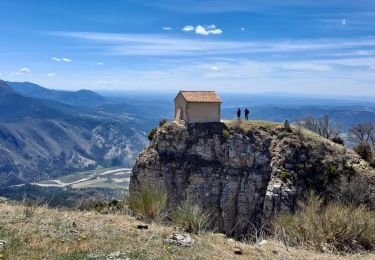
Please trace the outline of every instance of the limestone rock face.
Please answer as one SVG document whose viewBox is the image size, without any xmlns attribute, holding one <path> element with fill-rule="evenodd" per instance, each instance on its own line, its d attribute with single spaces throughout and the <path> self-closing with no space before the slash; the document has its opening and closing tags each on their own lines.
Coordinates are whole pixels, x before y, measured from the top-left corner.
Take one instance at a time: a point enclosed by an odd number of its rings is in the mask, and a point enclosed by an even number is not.
<svg viewBox="0 0 375 260">
<path fill-rule="evenodd" d="M 318 184 L 325 171 L 325 165 L 337 165 L 338 172 L 342 167 L 342 172 L 351 167 L 358 169 L 367 167 L 365 163 L 354 153 L 329 141 L 316 136 L 309 132 L 311 136 L 305 135 L 300 130 L 294 129 L 288 131 L 283 126 L 271 123 L 242 122 L 229 122 L 225 123 L 217 123 L 195 124 L 184 126 L 169 122 L 159 129 L 154 139 L 150 144 L 139 156 L 133 169 L 130 185 L 130 193 L 138 192 L 142 185 L 165 189 L 168 193 L 168 208 L 172 209 L 180 203 L 187 200 L 202 206 L 204 210 L 210 213 L 219 231 L 234 235 L 247 234 L 254 225 L 270 218 L 276 214 L 294 211 L 297 197 L 307 191 L 309 186 Z"/>
</svg>

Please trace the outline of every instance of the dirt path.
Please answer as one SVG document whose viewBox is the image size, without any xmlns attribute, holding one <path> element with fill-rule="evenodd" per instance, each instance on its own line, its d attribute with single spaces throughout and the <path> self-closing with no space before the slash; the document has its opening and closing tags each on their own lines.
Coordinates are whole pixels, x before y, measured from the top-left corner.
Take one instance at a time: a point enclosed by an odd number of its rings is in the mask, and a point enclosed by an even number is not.
<svg viewBox="0 0 375 260">
<path fill-rule="evenodd" d="M 53 180 L 49 180 L 49 182 L 56 182 L 54 183 L 32 183 L 30 184 L 42 187 L 65 187 L 70 186 L 101 177 L 112 174 L 117 174 L 117 175 L 122 172 L 125 174 L 132 170 L 129 168 L 119 168 L 121 169 L 109 170 L 102 173 L 98 174 L 95 173 L 87 177 L 71 182 L 62 182 L 61 180 L 57 179 Z M 16 186 L 22 186 L 26 184 L 22 184 L 20 185 L 13 185 Z"/>
</svg>

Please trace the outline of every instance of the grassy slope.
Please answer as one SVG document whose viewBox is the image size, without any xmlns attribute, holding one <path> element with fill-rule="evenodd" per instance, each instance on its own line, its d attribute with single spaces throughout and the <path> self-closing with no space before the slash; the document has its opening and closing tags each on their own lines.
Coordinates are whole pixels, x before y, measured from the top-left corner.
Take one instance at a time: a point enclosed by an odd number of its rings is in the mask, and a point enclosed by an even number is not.
<svg viewBox="0 0 375 260">
<path fill-rule="evenodd" d="M 338 256 L 299 249 L 289 248 L 288 252 L 280 243 L 269 241 L 264 245 L 253 245 L 237 242 L 220 234 L 209 233 L 198 235 L 192 235 L 195 240 L 195 246 L 188 248 L 183 248 L 165 243 L 164 239 L 174 232 L 174 227 L 151 224 L 149 230 L 139 230 L 135 228 L 140 222 L 134 218 L 120 214 L 114 214 L 102 215 L 92 212 L 67 211 L 55 209 L 37 208 L 32 217 L 26 218 L 24 212 L 25 207 L 0 202 L 0 239 L 7 241 L 6 254 L 9 259 L 104 259 L 112 252 L 120 251 L 132 259 L 256 259 L 338 259 Z M 350 259 L 354 257 L 364 259 L 375 259 L 375 254 L 340 257 L 340 259 Z M 235 247 L 240 247 L 243 251 L 243 256 L 235 255 L 233 251 Z"/>
</svg>

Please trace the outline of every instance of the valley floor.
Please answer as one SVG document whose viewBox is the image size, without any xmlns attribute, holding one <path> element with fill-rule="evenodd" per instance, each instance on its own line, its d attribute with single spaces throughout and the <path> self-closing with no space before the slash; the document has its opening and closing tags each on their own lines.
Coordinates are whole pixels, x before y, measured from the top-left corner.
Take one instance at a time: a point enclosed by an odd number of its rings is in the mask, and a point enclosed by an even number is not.
<svg viewBox="0 0 375 260">
<path fill-rule="evenodd" d="M 281 244 L 275 241 L 269 241 L 262 245 L 241 243 L 228 238 L 220 234 L 207 233 L 199 235 L 191 235 L 196 243 L 191 247 L 181 247 L 166 243 L 165 239 L 177 230 L 173 227 L 150 224 L 148 229 L 141 230 L 136 228 L 141 222 L 132 217 L 122 214 L 101 214 L 94 212 L 84 212 L 55 209 L 26 207 L 5 202 L 0 202 L 0 239 L 6 242 L 5 249 L 0 255 L 0 259 L 145 259 L 275 259 L 375 259 L 375 254 L 365 255 L 340 256 L 301 249 L 289 248 L 288 250 Z M 235 246 L 241 248 L 243 255 L 234 255 Z M 122 258 L 113 258 L 117 251 L 122 254 Z"/>
</svg>

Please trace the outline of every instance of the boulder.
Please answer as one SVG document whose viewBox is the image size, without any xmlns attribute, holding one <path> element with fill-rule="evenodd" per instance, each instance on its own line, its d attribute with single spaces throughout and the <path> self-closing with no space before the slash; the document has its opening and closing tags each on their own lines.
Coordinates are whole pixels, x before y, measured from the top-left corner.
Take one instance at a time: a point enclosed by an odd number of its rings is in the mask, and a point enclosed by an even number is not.
<svg viewBox="0 0 375 260">
<path fill-rule="evenodd" d="M 189 247 L 194 245 L 194 240 L 189 236 L 191 235 L 185 234 L 173 233 L 169 238 L 165 239 L 165 242 L 171 244 L 177 245 L 183 247 Z"/>
</svg>

